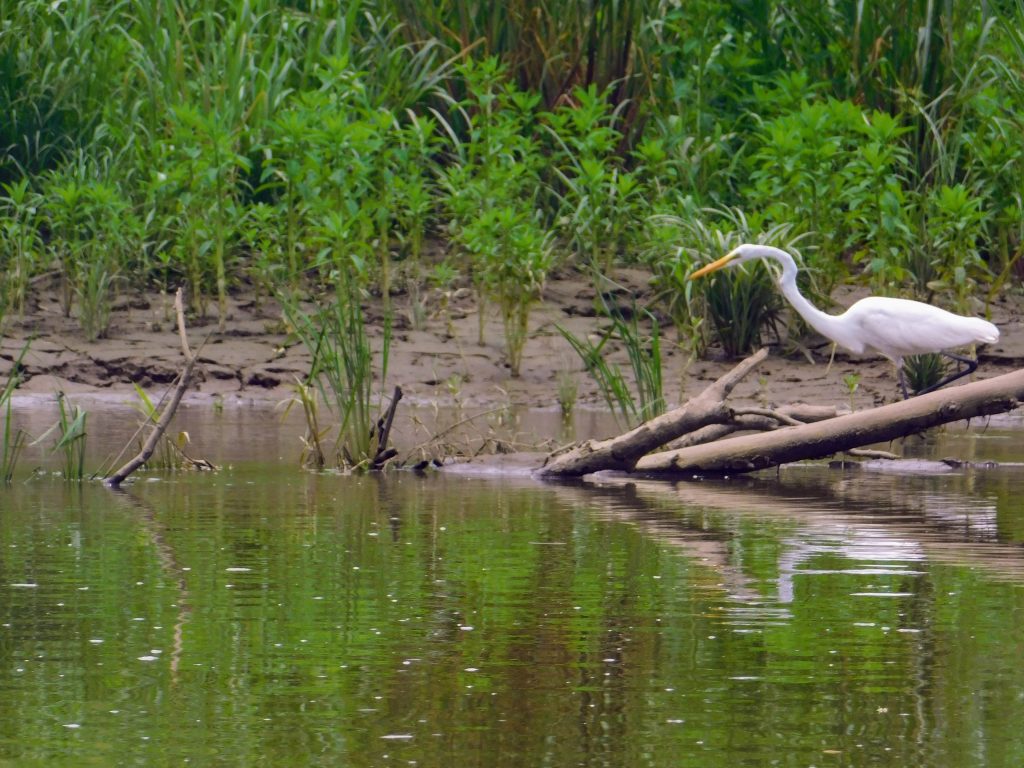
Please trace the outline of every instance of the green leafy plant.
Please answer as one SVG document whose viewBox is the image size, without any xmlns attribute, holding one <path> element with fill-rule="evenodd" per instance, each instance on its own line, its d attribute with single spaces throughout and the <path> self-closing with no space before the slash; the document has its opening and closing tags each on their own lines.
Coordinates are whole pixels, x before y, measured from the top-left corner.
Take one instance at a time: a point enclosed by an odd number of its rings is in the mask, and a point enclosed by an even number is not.
<svg viewBox="0 0 1024 768">
<path fill-rule="evenodd" d="M 866 263 L 869 279 L 877 293 L 893 293 L 913 272 L 907 269 L 907 260 L 916 252 L 917 242 L 916 233 L 908 213 L 908 196 L 901 178 L 909 171 L 910 152 L 897 141 L 908 129 L 896 118 L 881 112 L 874 112 L 860 127 L 864 138 L 857 151 L 851 154 L 844 172 L 849 181 L 844 185 L 849 229 L 848 242 L 854 250 L 854 259 Z"/>
<path fill-rule="evenodd" d="M 540 154 L 530 129 L 538 97 L 520 92 L 506 78 L 496 59 L 488 59 L 481 63 L 469 62 L 460 69 L 470 91 L 465 100 L 454 105 L 468 129 L 468 136 L 461 140 L 453 130 L 449 132 L 458 162 L 447 169 L 441 178 L 452 240 L 471 263 L 470 275 L 478 300 L 478 343 L 483 345 L 487 299 L 497 297 L 501 305 L 512 373 L 518 375 L 518 355 L 521 351 L 529 305 L 535 301 L 550 263 L 551 252 L 534 216 Z M 525 279 L 519 288 L 521 295 L 517 297 L 514 282 Z"/>
<path fill-rule="evenodd" d="M 79 159 L 47 177 L 44 189 L 47 222 L 51 232 L 49 247 L 60 268 L 62 284 L 62 306 L 66 315 L 70 315 L 74 299 L 78 299 L 80 323 L 87 339 L 91 341 L 106 335 L 117 275 L 129 256 L 141 248 L 140 225 L 129 202 L 117 186 L 96 176 L 111 172 L 111 168 L 99 169 L 85 157 Z"/>
<path fill-rule="evenodd" d="M 265 203 L 258 203 L 249 207 L 240 227 L 240 235 L 248 247 L 248 272 L 255 291 L 254 301 L 257 309 L 261 307 L 263 298 L 271 296 L 283 285 L 294 286 L 294 282 L 287 278 L 289 260 L 285 256 L 285 250 L 281 242 L 282 232 L 277 220 L 280 212 L 274 207 Z"/>
<path fill-rule="evenodd" d="M 979 280 L 990 276 L 978 246 L 986 223 L 986 215 L 981 206 L 981 201 L 962 185 L 949 186 L 943 185 L 932 191 L 927 201 L 927 221 L 930 251 L 934 254 L 934 267 L 935 279 L 928 283 L 929 290 L 948 290 L 953 294 L 957 310 L 963 313 L 971 313 L 970 298 L 976 291 Z"/>
<path fill-rule="evenodd" d="M 239 185 L 250 169 L 250 162 L 239 150 L 239 132 L 224 114 L 208 113 L 190 105 L 182 104 L 173 109 L 170 139 L 161 145 L 165 153 L 163 161 L 167 170 L 161 183 L 169 188 L 163 193 L 175 201 L 181 226 L 176 235 L 176 249 L 188 265 L 193 307 L 203 317 L 206 313 L 205 298 L 210 285 L 217 297 L 219 330 L 224 331 L 227 314 L 228 262 L 232 255 L 230 248 L 237 228 Z"/>
<path fill-rule="evenodd" d="M 858 108 L 849 102 L 831 101 L 802 102 L 794 109 L 788 110 L 762 125 L 757 132 L 758 146 L 748 162 L 752 166 L 748 196 L 751 206 L 764 212 L 767 219 L 774 222 L 797 222 L 801 232 L 829 232 L 831 236 L 824 244 L 824 257 L 835 259 L 850 239 L 849 228 L 840 198 L 846 179 L 843 171 L 851 160 L 863 115 Z"/>
<path fill-rule="evenodd" d="M 855 411 L 854 400 L 854 396 L 858 389 L 862 376 L 858 373 L 845 374 L 843 378 L 843 382 L 847 390 L 851 412 Z"/>
<path fill-rule="evenodd" d="M 519 377 L 523 351 L 527 337 L 530 309 L 540 298 L 546 276 L 553 262 L 550 240 L 527 211 L 509 205 L 489 209 L 465 226 L 462 235 L 465 246 L 476 256 L 479 279 L 488 296 L 498 303 L 502 316 L 508 364 L 513 377 Z"/>
<path fill-rule="evenodd" d="M 549 129 L 557 148 L 553 158 L 553 169 L 557 178 L 554 189 L 559 201 L 557 218 L 569 241 L 580 255 L 606 272 L 629 245 L 643 191 L 638 179 L 628 170 L 617 151 L 623 135 L 615 128 L 615 117 L 607 94 L 598 92 L 592 84 L 588 89 L 577 88 L 568 104 L 548 115 Z"/>
</svg>

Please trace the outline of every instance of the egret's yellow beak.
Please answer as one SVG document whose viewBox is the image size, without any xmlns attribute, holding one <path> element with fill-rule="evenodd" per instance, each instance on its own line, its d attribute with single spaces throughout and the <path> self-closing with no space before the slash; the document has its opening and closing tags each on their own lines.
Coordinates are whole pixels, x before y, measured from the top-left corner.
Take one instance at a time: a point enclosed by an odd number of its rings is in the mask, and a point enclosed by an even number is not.
<svg viewBox="0 0 1024 768">
<path fill-rule="evenodd" d="M 693 280 L 720 269 L 729 265 L 736 257 L 735 251 L 730 253 L 715 261 L 703 267 L 690 275 L 689 279 Z"/>
</svg>

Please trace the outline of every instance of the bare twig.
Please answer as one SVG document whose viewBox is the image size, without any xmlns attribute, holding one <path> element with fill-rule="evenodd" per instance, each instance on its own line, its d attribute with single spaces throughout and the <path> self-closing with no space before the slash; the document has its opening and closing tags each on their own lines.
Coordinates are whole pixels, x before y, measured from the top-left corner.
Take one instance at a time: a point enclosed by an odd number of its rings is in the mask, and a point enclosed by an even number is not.
<svg viewBox="0 0 1024 768">
<path fill-rule="evenodd" d="M 733 411 L 734 416 L 758 416 L 773 420 L 780 423 L 792 426 L 803 424 L 805 422 L 779 411 L 767 408 L 754 407 L 734 408 Z"/>
<path fill-rule="evenodd" d="M 459 428 L 480 418 L 506 410 L 515 405 L 503 405 L 480 412 L 468 417 L 463 418 L 439 432 L 433 435 L 427 440 L 414 447 L 412 452 L 420 451 L 431 445 L 439 443 L 441 439 Z"/>
<path fill-rule="evenodd" d="M 179 334 L 186 363 L 171 398 L 140 452 L 112 475 L 106 478 L 105 485 L 116 488 L 151 457 L 159 441 L 166 431 L 189 384 L 196 359 L 189 346 L 185 326 L 182 292 L 180 287 L 176 292 L 175 305 Z"/>
<path fill-rule="evenodd" d="M 684 435 L 668 444 L 667 450 L 675 450 L 716 441 L 738 432 L 769 431 L 788 426 L 820 421 L 838 416 L 840 412 L 834 407 L 796 403 L 783 406 L 777 409 L 751 408 L 734 408 L 732 421 L 724 424 L 711 424 Z"/>
</svg>

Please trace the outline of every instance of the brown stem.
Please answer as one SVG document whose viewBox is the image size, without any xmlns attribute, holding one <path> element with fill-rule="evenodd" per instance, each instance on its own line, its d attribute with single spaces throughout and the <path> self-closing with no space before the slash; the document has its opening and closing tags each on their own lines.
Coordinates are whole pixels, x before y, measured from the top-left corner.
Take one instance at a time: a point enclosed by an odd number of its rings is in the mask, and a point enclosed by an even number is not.
<svg viewBox="0 0 1024 768">
<path fill-rule="evenodd" d="M 186 364 L 178 379 L 173 395 L 155 425 L 141 451 L 116 472 L 105 479 L 105 484 L 113 488 L 117 488 L 129 476 L 146 462 L 152 455 L 159 441 L 166 431 L 189 384 L 196 359 L 189 346 L 185 326 L 182 292 L 180 286 L 175 295 L 175 307 L 177 315 L 178 329 Z"/>
</svg>

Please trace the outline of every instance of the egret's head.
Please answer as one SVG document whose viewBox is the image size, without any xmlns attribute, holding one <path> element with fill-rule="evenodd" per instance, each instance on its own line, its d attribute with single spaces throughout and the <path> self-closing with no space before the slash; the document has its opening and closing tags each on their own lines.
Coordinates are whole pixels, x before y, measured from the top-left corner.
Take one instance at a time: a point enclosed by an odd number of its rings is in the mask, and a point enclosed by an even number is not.
<svg viewBox="0 0 1024 768">
<path fill-rule="evenodd" d="M 721 258 L 703 267 L 689 276 L 691 280 L 698 278 L 723 268 L 735 266 L 751 260 L 773 255 L 773 252 L 777 250 L 769 246 L 748 243 L 740 245 Z"/>
</svg>

